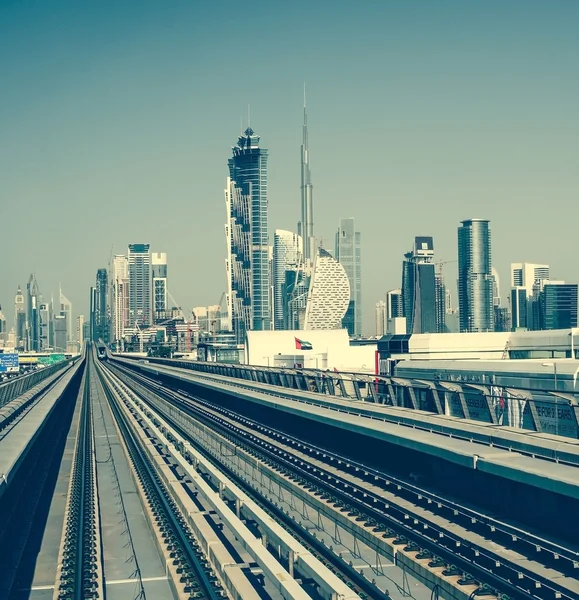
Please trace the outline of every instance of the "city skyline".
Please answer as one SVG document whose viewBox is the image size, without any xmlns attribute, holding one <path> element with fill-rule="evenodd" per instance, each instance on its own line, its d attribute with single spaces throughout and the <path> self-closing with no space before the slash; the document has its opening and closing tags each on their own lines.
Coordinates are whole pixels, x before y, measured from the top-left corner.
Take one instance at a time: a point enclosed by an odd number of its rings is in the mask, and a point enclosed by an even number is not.
<svg viewBox="0 0 579 600">
<path fill-rule="evenodd" d="M 268 57 L 261 64 L 262 46 L 246 50 L 271 77 L 232 97 L 218 81 L 230 55 L 218 48 L 233 34 L 236 8 L 225 26 L 210 7 L 191 36 L 193 13 L 182 3 L 169 10 L 152 6 L 138 15 L 123 7 L 80 8 L 57 1 L 50 10 L 5 4 L 0 9 L 0 34 L 15 49 L 3 63 L 7 91 L 1 116 L 5 133 L 0 145 L 10 226 L 4 231 L 7 247 L 25 248 L 0 266 L 1 302 L 8 323 L 13 323 L 13 294 L 34 271 L 43 290 L 54 289 L 61 280 L 76 314 L 88 314 L 87 290 L 97 269 L 107 264 L 108 248 L 124 253 L 127 241 L 145 239 L 171 256 L 171 291 L 181 306 L 214 305 L 226 286 L 223 270 L 223 160 L 248 102 L 252 104 L 252 121 L 269 151 L 269 244 L 276 228 L 293 231 L 300 214 L 300 149 L 303 121 L 303 81 L 307 82 L 309 144 L 312 150 L 312 179 L 316 187 L 316 234 L 329 250 L 336 221 L 352 215 L 362 233 L 364 333 L 372 333 L 374 304 L 400 285 L 399 257 L 414 235 L 434 236 L 439 260 L 455 260 L 457 222 L 476 217 L 490 219 L 493 231 L 493 263 L 500 275 L 504 305 L 511 261 L 550 263 L 554 279 L 578 280 L 571 249 L 578 183 L 573 163 L 578 147 L 576 102 L 579 92 L 575 77 L 579 43 L 573 31 L 579 10 L 568 3 L 526 4 L 524 10 L 494 2 L 468 8 L 452 3 L 440 11 L 423 2 L 420 16 L 406 7 L 373 7 L 363 3 L 350 15 L 338 8 L 329 15 L 316 5 L 296 40 L 286 69 L 272 69 L 285 55 L 287 42 L 302 8 L 297 4 L 286 9 L 285 20 L 252 8 L 245 16 L 264 33 Z M 444 272 L 456 306 L 455 269 L 451 265 Z M 342 48 L 333 40 L 353 29 L 352 47 Z M 300 48 L 300 35 L 309 40 L 316 33 L 316 44 Z M 241 82 L 242 74 L 233 72 L 226 88 Z M 66 230 L 67 236 L 45 235 L 47 229 Z M 62 25 L 58 37 L 49 24 L 54 20 Z M 566 219 L 544 219 L 546 214 L 566 214 Z M 334 63 L 342 66 L 338 77 L 331 74 Z M 171 37 L 163 33 L 163 25 L 171 25 Z M 355 133 L 355 146 L 345 143 Z"/>
</svg>

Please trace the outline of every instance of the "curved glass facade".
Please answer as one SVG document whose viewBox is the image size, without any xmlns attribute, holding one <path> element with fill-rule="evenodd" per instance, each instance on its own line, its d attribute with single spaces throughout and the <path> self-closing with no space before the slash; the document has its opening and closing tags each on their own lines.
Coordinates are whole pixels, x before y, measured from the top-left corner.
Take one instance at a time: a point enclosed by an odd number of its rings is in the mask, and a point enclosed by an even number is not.
<svg viewBox="0 0 579 600">
<path fill-rule="evenodd" d="M 469 219 L 461 222 L 461 226 L 458 230 L 458 285 L 459 307 L 459 323 L 461 332 L 494 332 L 493 287 L 493 281 L 491 261 L 491 242 L 489 221 L 482 219 Z"/>
</svg>

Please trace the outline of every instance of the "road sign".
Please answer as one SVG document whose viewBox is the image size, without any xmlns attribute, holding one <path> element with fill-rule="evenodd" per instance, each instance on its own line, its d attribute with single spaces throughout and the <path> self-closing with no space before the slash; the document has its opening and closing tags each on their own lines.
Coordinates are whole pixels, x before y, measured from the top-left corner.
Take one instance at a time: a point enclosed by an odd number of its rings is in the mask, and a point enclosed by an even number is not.
<svg viewBox="0 0 579 600">
<path fill-rule="evenodd" d="M 0 353 L 0 372 L 19 372 L 19 359 L 17 353 Z"/>
</svg>

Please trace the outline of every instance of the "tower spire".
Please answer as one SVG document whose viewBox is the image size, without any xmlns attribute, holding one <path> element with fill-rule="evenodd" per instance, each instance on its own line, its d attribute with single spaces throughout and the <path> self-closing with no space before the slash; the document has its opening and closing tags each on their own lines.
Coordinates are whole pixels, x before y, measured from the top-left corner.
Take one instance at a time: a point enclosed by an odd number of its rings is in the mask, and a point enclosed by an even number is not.
<svg viewBox="0 0 579 600">
<path fill-rule="evenodd" d="M 303 134 L 301 150 L 301 231 L 303 247 L 304 263 L 311 266 L 316 253 L 314 232 L 313 211 L 313 187 L 311 181 L 311 176 L 309 160 L 308 130 L 307 123 L 306 86 L 304 81 Z"/>
</svg>

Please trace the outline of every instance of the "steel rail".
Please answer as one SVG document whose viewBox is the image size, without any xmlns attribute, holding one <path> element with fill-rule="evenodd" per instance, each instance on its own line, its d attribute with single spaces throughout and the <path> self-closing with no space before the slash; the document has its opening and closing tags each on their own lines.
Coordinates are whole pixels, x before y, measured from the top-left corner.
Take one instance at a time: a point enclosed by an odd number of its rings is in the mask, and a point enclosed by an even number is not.
<svg viewBox="0 0 579 600">
<path fill-rule="evenodd" d="M 218 418 L 194 406 L 187 407 L 209 421 L 214 431 L 218 426 L 222 431 L 234 436 L 239 445 L 244 445 L 255 452 L 268 455 L 269 459 L 283 464 L 289 470 L 299 473 L 299 476 L 314 483 L 329 493 L 338 497 L 345 503 L 351 503 L 360 507 L 378 522 L 387 521 L 392 529 L 398 529 L 409 541 L 454 565 L 463 571 L 477 577 L 480 581 L 502 590 L 514 597 L 527 599 L 534 598 L 572 598 L 568 589 L 553 582 L 549 579 L 524 568 L 481 546 L 465 544 L 463 540 L 446 531 L 436 531 L 436 525 L 425 522 L 423 517 L 414 514 L 412 519 L 422 526 L 424 532 L 417 532 L 415 528 L 407 524 L 403 513 L 388 515 L 386 511 L 396 512 L 396 508 L 379 496 L 363 489 L 359 489 L 343 478 L 325 474 L 316 475 L 303 465 L 297 465 L 287 452 L 285 457 L 270 449 L 264 448 L 262 440 L 252 441 L 248 433 L 241 435 L 234 430 L 236 426 L 220 423 Z M 497 568 L 509 569 L 508 576 L 496 574 L 491 570 L 492 564 Z M 531 584 L 525 589 L 516 584 L 522 579 Z M 429 537 L 425 531 L 437 533 L 438 537 Z M 467 549 L 466 557 L 456 553 Z M 382 510 L 376 510 L 376 504 L 382 505 Z M 328 476 L 335 481 L 335 485 L 328 481 Z M 349 488 L 351 492 L 344 492 Z"/>
<path fill-rule="evenodd" d="M 108 399 L 115 419 L 121 432 L 134 468 L 148 495 L 147 499 L 158 513 L 163 513 L 160 517 L 171 529 L 178 545 L 194 573 L 192 578 L 190 570 L 187 576 L 189 580 L 194 579 L 202 589 L 195 592 L 200 597 L 206 597 L 212 600 L 221 600 L 221 595 L 219 587 L 215 586 L 203 565 L 193 536 L 175 503 L 171 499 L 168 491 L 157 474 L 149 459 L 141 449 L 141 445 L 122 410 L 118 407 L 118 401 L 111 392 L 110 385 L 99 368 L 99 376 Z"/>
</svg>

